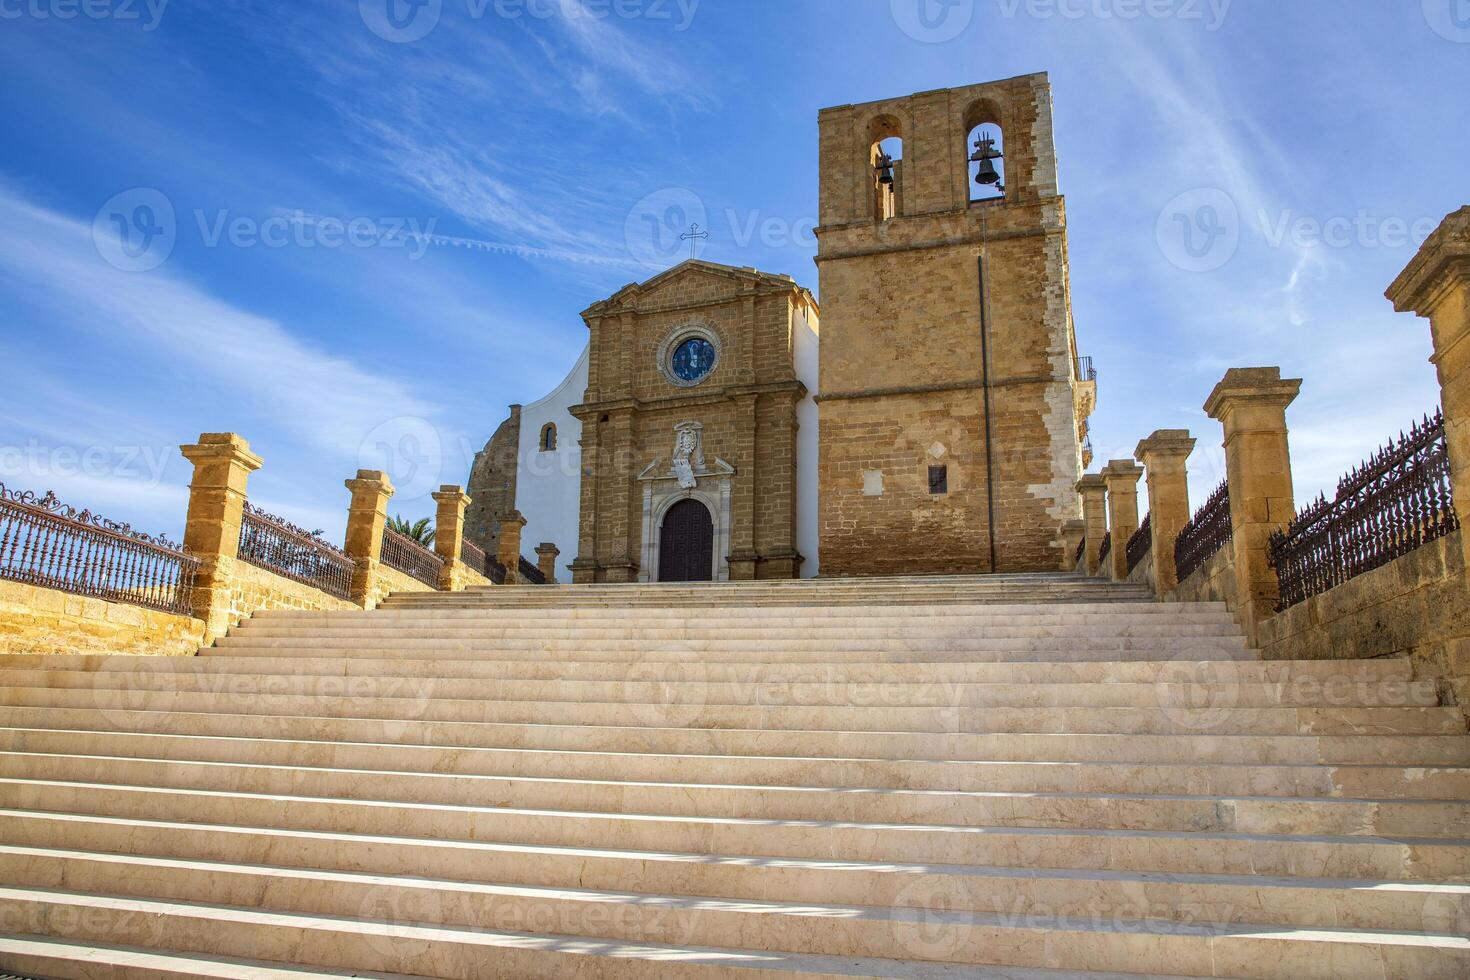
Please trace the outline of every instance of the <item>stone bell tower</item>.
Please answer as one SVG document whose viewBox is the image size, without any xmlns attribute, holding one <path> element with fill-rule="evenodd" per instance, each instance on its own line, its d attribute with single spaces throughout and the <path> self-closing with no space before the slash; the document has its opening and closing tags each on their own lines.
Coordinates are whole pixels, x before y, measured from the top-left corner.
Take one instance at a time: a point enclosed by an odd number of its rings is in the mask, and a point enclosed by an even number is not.
<svg viewBox="0 0 1470 980">
<path fill-rule="evenodd" d="M 1048 77 L 1039 74 L 821 111 L 819 266 L 824 315 L 820 343 L 820 551 L 823 576 L 1046 570 L 1062 568 L 1060 526 L 1081 514 L 1075 485 L 1082 472 L 1086 418 L 1096 393 L 1088 372 L 1079 370 L 1070 303 L 1064 199 L 1059 194 Z M 1003 192 L 976 183 L 975 140 L 997 139 Z M 886 168 L 883 150 L 902 140 L 902 157 Z"/>
</svg>

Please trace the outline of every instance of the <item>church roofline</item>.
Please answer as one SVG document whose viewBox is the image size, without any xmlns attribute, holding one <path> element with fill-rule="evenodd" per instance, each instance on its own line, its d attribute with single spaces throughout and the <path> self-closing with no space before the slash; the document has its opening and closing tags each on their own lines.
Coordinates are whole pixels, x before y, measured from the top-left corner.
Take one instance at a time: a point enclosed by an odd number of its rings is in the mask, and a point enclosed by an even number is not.
<svg viewBox="0 0 1470 980">
<path fill-rule="evenodd" d="M 699 259 L 688 259 L 641 282 L 629 283 L 607 298 L 594 303 L 581 313 L 584 319 L 624 305 L 626 300 L 649 290 L 666 280 L 693 270 L 698 270 L 735 279 L 742 279 L 780 288 L 796 290 L 804 294 L 814 308 L 818 305 L 809 290 L 797 283 L 793 277 L 787 274 L 763 272 L 748 266 L 736 266 Z"/>
</svg>

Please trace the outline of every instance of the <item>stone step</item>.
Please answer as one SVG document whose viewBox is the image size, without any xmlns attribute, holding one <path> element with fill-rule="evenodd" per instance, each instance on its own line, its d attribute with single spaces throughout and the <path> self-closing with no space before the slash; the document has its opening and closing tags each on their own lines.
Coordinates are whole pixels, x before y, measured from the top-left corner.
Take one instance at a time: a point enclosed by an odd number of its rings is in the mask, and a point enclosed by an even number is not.
<svg viewBox="0 0 1470 980">
<path fill-rule="evenodd" d="M 404 921 L 338 918 L 25 889 L 0 890 L 0 910 L 49 930 L 48 936 L 25 936 L 10 940 L 49 944 L 75 950 L 71 962 L 90 957 L 94 948 L 138 950 L 119 941 L 165 943 L 213 959 L 261 955 L 340 966 L 353 976 L 391 978 L 405 976 L 386 969 L 422 970 L 445 980 L 484 980 L 486 964 L 494 964 L 495 975 L 523 980 L 553 980 L 573 976 L 583 980 L 752 980 L 789 975 L 811 980 L 853 980 L 857 978 L 909 980 L 1180 980 L 1169 975 L 916 963 L 844 955 L 838 957 L 585 940 L 578 937 L 513 933 L 426 926 Z M 319 965 L 305 975 L 336 975 Z M 89 972 L 70 975 L 96 980 L 99 974 Z"/>
<path fill-rule="evenodd" d="M 300 624 L 278 625 L 279 621 L 263 621 L 241 625 L 232 635 L 357 639 L 377 637 L 436 639 L 482 639 L 502 641 L 593 640 L 617 639 L 662 642 L 672 640 L 713 640 L 774 642 L 878 639 L 928 643 L 975 639 L 978 631 L 988 640 L 1052 639 L 1085 644 L 1099 638 L 1097 628 L 1084 624 L 1044 626 L 1014 625 L 975 627 L 967 625 L 856 626 L 852 625 L 811 626 L 667 627 L 636 625 L 611 626 L 599 624 L 494 626 L 467 623 L 462 625 L 368 624 L 309 626 Z M 1110 638 L 1194 639 L 1202 637 L 1241 636 L 1234 624 L 1145 623 L 1110 627 L 1105 635 Z"/>
<path fill-rule="evenodd" d="M 1207 796 L 1326 797 L 1457 800 L 1470 798 L 1470 768 L 1188 765 L 1108 762 L 1057 762 L 935 761 L 794 757 L 727 756 L 457 748 L 126 733 L 0 728 L 0 751 L 62 755 L 102 755 L 144 759 L 491 776 L 585 779 L 610 778 L 637 782 L 962 791 L 1072 793 L 1134 793 Z"/>
<path fill-rule="evenodd" d="M 6 778 L 378 800 L 417 803 L 763 819 L 948 824 L 959 826 L 1069 826 L 1127 830 L 1211 830 L 1231 832 L 1348 835 L 1356 834 L 1450 838 L 1464 836 L 1470 820 L 1470 801 L 1390 800 L 1320 797 L 1210 796 L 1085 792 L 1057 793 L 769 786 L 472 775 L 145 759 L 110 756 L 0 752 L 0 777 Z"/>
<path fill-rule="evenodd" d="M 451 651 L 488 654 L 521 651 L 562 654 L 593 652 L 655 654 L 662 650 L 690 653 L 728 653 L 744 656 L 756 654 L 779 659 L 788 655 L 828 651 L 843 654 L 864 653 L 875 659 L 890 653 L 961 653 L 982 659 L 986 655 L 1033 655 L 1040 651 L 1066 651 L 1061 660 L 1105 653 L 1141 653 L 1163 658 L 1185 656 L 1196 650 L 1246 653 L 1244 637 L 1227 635 L 1126 637 L 1113 635 L 1072 639 L 1061 637 L 1035 636 L 1009 638 L 984 636 L 909 638 L 873 636 L 851 640 L 814 638 L 805 640 L 754 638 L 693 639 L 673 638 L 659 642 L 595 634 L 562 639 L 503 638 L 476 636 L 455 639 L 424 636 L 412 633 L 345 636 L 326 630 L 306 636 L 274 636 L 243 629 L 216 641 L 217 648 L 226 649 L 349 647 L 357 651 L 384 650 L 414 650 Z"/>
<path fill-rule="evenodd" d="M 486 931 L 684 946 L 739 948 L 747 951 L 951 963 L 993 962 L 1008 965 L 1159 972 L 1170 969 L 1198 976 L 1257 976 L 1268 980 L 1373 975 L 1460 977 L 1470 965 L 1470 939 L 1446 934 L 1279 927 L 1264 931 L 1248 924 L 1118 920 L 1099 915 L 1083 919 L 778 901 L 738 901 L 582 889 L 492 885 L 279 868 L 60 852 L 47 861 L 34 852 L 12 866 L 27 881 L 0 889 L 0 912 L 7 922 L 36 923 L 41 933 L 60 920 L 82 920 L 88 933 L 155 932 L 187 948 L 238 956 L 227 940 L 233 922 L 248 918 L 258 955 L 271 956 L 275 945 L 264 915 L 290 915 L 291 958 L 315 965 L 400 970 L 412 964 L 413 927 L 433 929 L 432 957 L 451 962 L 455 944 L 447 930 L 474 935 Z M 355 925 L 356 943 L 332 942 L 336 955 L 312 943 L 302 918 Z M 71 877 L 87 883 L 102 896 L 61 890 Z M 368 927 L 376 920 L 394 926 L 389 937 Z M 269 894 L 268 912 L 250 907 Z"/>
<path fill-rule="evenodd" d="M 787 680 L 775 676 L 744 681 L 705 680 L 703 667 L 666 666 L 628 669 L 623 678 L 606 680 L 453 678 L 287 676 L 216 672 L 13 670 L 0 672 L 0 683 L 7 687 L 208 693 L 245 697 L 306 696 L 406 699 L 536 701 L 697 705 L 965 707 L 1163 707 L 1183 713 L 1219 714 L 1243 707 L 1439 707 L 1439 694 L 1435 681 L 1359 681 L 1336 690 L 1330 685 L 1233 682 L 1215 687 L 1191 679 L 1144 682 L 1015 683 L 930 680 Z"/>
<path fill-rule="evenodd" d="M 749 818 L 607 813 L 382 801 L 0 778 L 0 804 L 11 817 L 82 821 L 91 819 L 169 821 L 184 813 L 194 822 L 238 827 L 491 844 L 723 854 L 759 854 L 767 857 L 835 861 L 941 864 L 981 863 L 992 866 L 1113 871 L 1430 881 L 1464 880 L 1470 873 L 1470 848 L 1465 840 L 1365 834 L 1304 834 L 1202 829 L 1150 830 L 1073 827 L 967 826 L 839 821 L 773 821 Z"/>
<path fill-rule="evenodd" d="M 1207 661 L 1253 661 L 1259 658 L 1239 641 L 1223 638 L 1219 641 L 1189 643 L 1163 647 L 1128 649 L 1038 648 L 1028 650 L 838 649 L 791 650 L 789 646 L 778 652 L 748 649 L 699 650 L 681 642 L 661 645 L 628 643 L 623 650 L 599 644 L 577 649 L 554 643 L 551 648 L 509 647 L 492 643 L 474 647 L 443 642 L 397 644 L 391 642 L 378 646 L 300 641 L 251 641 L 245 636 L 220 638 L 215 646 L 202 654 L 247 657 L 355 659 L 520 660 L 570 662 L 615 662 L 630 663 L 711 662 L 779 665 L 813 663 L 1013 663 Z"/>
<path fill-rule="evenodd" d="M 748 606 L 718 606 L 705 609 L 696 619 L 681 607 L 539 607 L 495 606 L 474 602 L 462 607 L 433 604 L 410 608 L 382 605 L 373 610 L 259 610 L 252 613 L 249 621 L 356 622 L 379 620 L 392 623 L 468 619 L 487 622 L 552 622 L 585 623 L 644 622 L 673 625 L 811 624 L 839 624 L 846 621 L 887 622 L 900 625 L 929 621 L 939 624 L 962 622 L 998 625 L 1011 621 L 1022 623 L 1096 623 L 1100 625 L 1133 622 L 1236 622 L 1224 603 L 1164 603 L 1150 602 L 1047 605 L 1043 603 L 987 604 L 893 605 L 887 604 L 786 607 Z"/>
<path fill-rule="evenodd" d="M 510 724 L 565 724 L 615 727 L 761 729 L 792 733 L 818 731 L 946 733 L 1361 735 L 1464 735 L 1466 717 L 1454 707 L 1248 707 L 1221 705 L 1154 707 L 953 707 L 749 705 L 669 701 L 525 701 L 362 697 L 82 688 L 0 687 L 0 703 L 20 707 L 94 708 L 104 711 L 174 711 L 373 718 L 403 722 L 440 721 Z"/>
<path fill-rule="evenodd" d="M 362 972 L 319 968 L 303 968 L 257 960 L 164 952 L 136 947 L 85 942 L 75 943 L 39 936 L 0 936 L 0 962 L 6 969 L 30 976 L 84 980 L 260 980 L 310 980 L 314 978 L 344 978 L 370 976 Z M 403 974 L 373 973 L 375 980 L 422 980 Z"/>
<path fill-rule="evenodd" d="M 1448 767 L 1470 767 L 1470 740 L 1463 736 L 1315 735 L 1277 736 L 1196 734 L 972 734 L 808 731 L 795 738 L 783 731 L 442 722 L 285 715 L 143 711 L 129 708 L 0 707 L 0 724 L 15 728 L 232 737 L 471 748 L 730 756 L 859 758 L 863 759 L 1050 762 L 1120 762 L 1124 763 Z"/>
<path fill-rule="evenodd" d="M 1182 683 L 1202 685 L 1269 684 L 1325 693 L 1337 703 L 1353 703 L 1360 684 L 1411 683 L 1413 671 L 1407 659 L 1380 659 L 1367 661 L 1118 661 L 979 663 L 960 662 L 930 663 L 905 662 L 835 663 L 816 661 L 785 664 L 709 661 L 686 665 L 703 681 L 736 683 L 851 684 L 900 682 L 1052 684 L 1059 683 Z M 159 673 L 190 673 L 202 676 L 247 674 L 286 677 L 367 677 L 407 681 L 420 678 L 473 678 L 533 680 L 623 680 L 640 678 L 647 667 L 638 663 L 607 661 L 420 659 L 394 660 L 264 657 L 232 657 L 216 650 L 197 657 L 143 657 L 127 655 L 8 655 L 0 663 L 0 684 L 29 672 L 140 675 Z"/>
<path fill-rule="evenodd" d="M 0 813 L 6 843 L 0 846 L 0 872 L 10 884 L 52 887 L 58 884 L 104 892 L 120 890 L 117 880 L 87 881 L 91 864 L 135 867 L 141 860 L 171 868 L 184 861 L 225 869 L 247 865 L 261 873 L 284 866 L 352 875 L 389 875 L 439 879 L 447 886 L 470 883 L 723 899 L 918 909 L 940 895 L 946 910 L 1023 917 L 1083 918 L 1103 914 L 1115 919 L 1383 929 L 1446 933 L 1470 915 L 1470 884 L 1246 875 L 1151 873 L 961 865 L 839 861 L 586 847 L 556 847 L 427 840 L 183 823 Z M 236 903 L 234 895 L 180 895 L 184 899 Z M 122 883 L 126 893 L 160 897 Z"/>
<path fill-rule="evenodd" d="M 369 890 L 390 875 L 432 880 L 442 905 L 431 922 L 483 927 L 509 925 L 503 920 L 484 920 L 463 905 L 495 899 L 497 916 L 518 899 L 537 899 L 569 889 L 585 900 L 597 893 L 628 893 L 656 902 L 661 895 L 760 903 L 809 904 L 837 911 L 837 906 L 922 910 L 939 895 L 946 911 L 1021 919 L 1110 917 L 1115 920 L 1206 923 L 1215 928 L 1245 923 L 1361 929 L 1366 921 L 1382 929 L 1444 934 L 1470 912 L 1470 885 L 1222 875 L 1135 874 L 1073 870 L 1031 871 L 980 866 L 880 864 L 575 848 L 434 844 L 381 838 L 355 839 L 339 835 L 215 831 L 208 827 L 169 824 L 153 827 L 135 824 L 120 849 L 73 849 L 68 842 L 0 845 L 0 874 L 18 886 L 84 888 L 91 891 L 244 905 L 240 890 L 250 883 L 298 890 L 298 883 L 260 882 L 281 872 L 280 851 L 293 854 L 291 868 L 344 889 Z M 323 896 L 272 901 L 272 905 L 296 911 L 333 911 Z M 180 875 L 208 874 L 214 883 L 203 888 L 178 887 Z M 108 836 L 119 828 L 91 823 L 66 829 Z M 691 920 L 716 903 L 688 903 Z M 236 877 L 235 889 L 220 889 L 220 878 Z M 145 886 L 129 879 L 142 872 L 151 879 Z M 33 826 L 31 836 L 49 836 Z"/>
</svg>

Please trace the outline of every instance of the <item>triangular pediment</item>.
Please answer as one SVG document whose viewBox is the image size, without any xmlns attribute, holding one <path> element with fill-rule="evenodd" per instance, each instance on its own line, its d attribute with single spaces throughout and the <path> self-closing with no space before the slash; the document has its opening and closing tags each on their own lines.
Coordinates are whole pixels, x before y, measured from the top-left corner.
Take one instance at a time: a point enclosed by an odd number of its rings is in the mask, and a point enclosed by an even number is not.
<svg viewBox="0 0 1470 980">
<path fill-rule="evenodd" d="M 596 303 L 583 312 L 584 317 L 605 315 L 630 309 L 668 307 L 673 297 L 687 298 L 687 306 L 697 306 L 738 294 L 752 287 L 787 289 L 800 288 L 790 276 L 761 272 L 749 267 L 737 267 L 696 259 L 685 261 L 640 283 L 630 283 L 605 300 Z"/>
</svg>

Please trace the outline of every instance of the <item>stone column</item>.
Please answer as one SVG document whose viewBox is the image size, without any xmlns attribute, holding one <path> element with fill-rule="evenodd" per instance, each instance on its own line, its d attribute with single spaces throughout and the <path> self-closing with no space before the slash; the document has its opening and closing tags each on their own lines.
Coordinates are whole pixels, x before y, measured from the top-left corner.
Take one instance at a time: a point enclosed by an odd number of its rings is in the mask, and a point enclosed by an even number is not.
<svg viewBox="0 0 1470 980">
<path fill-rule="evenodd" d="M 1076 488 L 1082 498 L 1085 528 L 1085 572 L 1089 575 L 1099 575 L 1101 562 L 1100 553 L 1103 539 L 1107 532 L 1107 506 L 1106 501 L 1107 485 L 1102 475 L 1088 474 L 1078 481 Z"/>
<path fill-rule="evenodd" d="M 1086 522 L 1080 519 L 1075 519 L 1066 522 L 1061 529 L 1062 554 L 1061 561 L 1061 571 L 1069 573 L 1074 572 L 1077 567 L 1077 550 L 1086 538 Z"/>
<path fill-rule="evenodd" d="M 545 578 L 546 584 L 556 584 L 556 562 L 561 550 L 553 543 L 541 543 L 535 549 L 538 559 L 538 568 Z"/>
<path fill-rule="evenodd" d="M 1127 551 L 1128 542 L 1138 529 L 1139 522 L 1137 485 L 1144 471 L 1133 459 L 1111 460 L 1102 472 L 1107 488 L 1110 527 L 1112 532 L 1112 544 L 1109 557 L 1111 577 L 1116 581 L 1126 581 L 1129 573 Z"/>
<path fill-rule="evenodd" d="M 502 518 L 500 524 L 499 547 L 497 559 L 506 569 L 505 585 L 511 585 L 520 583 L 519 563 L 521 556 L 521 541 L 522 533 L 527 521 L 518 511 L 513 511 L 508 515 Z"/>
<path fill-rule="evenodd" d="M 1429 319 L 1433 343 L 1432 361 L 1439 377 L 1455 509 L 1460 521 L 1467 568 L 1470 568 L 1470 205 L 1450 215 L 1424 243 L 1412 261 L 1389 288 L 1387 295 L 1398 312 L 1412 312 Z"/>
<path fill-rule="evenodd" d="M 205 622 L 203 645 L 208 646 L 229 629 L 230 589 L 238 552 L 249 475 L 262 465 L 262 459 L 250 451 L 248 441 L 234 433 L 203 433 L 197 444 L 180 446 L 183 456 L 194 465 L 183 542 L 185 549 L 201 559 L 191 596 L 194 616 Z"/>
<path fill-rule="evenodd" d="M 440 490 L 431 494 L 436 503 L 435 553 L 445 561 L 440 576 L 439 588 L 443 591 L 459 591 L 464 590 L 467 570 L 462 560 L 462 550 L 466 509 L 471 502 L 463 487 L 455 485 L 441 485 Z"/>
<path fill-rule="evenodd" d="M 358 470 L 356 478 L 344 481 L 351 494 L 344 549 L 355 565 L 351 591 L 353 602 L 367 609 L 375 608 L 378 600 L 377 582 L 388 504 L 395 491 L 387 475 L 383 471 Z"/>
<path fill-rule="evenodd" d="M 1237 596 L 1236 613 L 1252 645 L 1257 645 L 1259 623 L 1273 615 L 1279 598 L 1278 577 L 1267 561 L 1270 535 L 1286 527 L 1295 516 L 1294 498 L 1285 409 L 1299 394 L 1301 379 L 1282 379 L 1278 367 L 1229 369 L 1204 404 L 1205 413 L 1222 423 L 1233 532 L 1234 570 Z"/>
<path fill-rule="evenodd" d="M 1188 490 L 1186 462 L 1196 443 L 1186 430 L 1158 430 L 1138 444 L 1134 455 L 1147 467 L 1147 485 L 1157 594 L 1161 599 L 1177 588 L 1178 580 L 1174 553 L 1178 535 L 1191 519 Z"/>
</svg>

